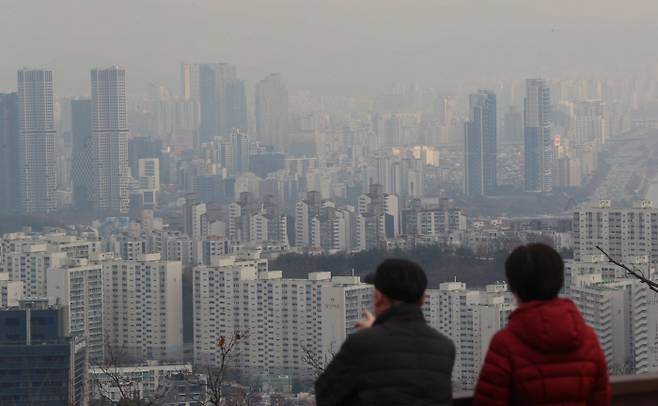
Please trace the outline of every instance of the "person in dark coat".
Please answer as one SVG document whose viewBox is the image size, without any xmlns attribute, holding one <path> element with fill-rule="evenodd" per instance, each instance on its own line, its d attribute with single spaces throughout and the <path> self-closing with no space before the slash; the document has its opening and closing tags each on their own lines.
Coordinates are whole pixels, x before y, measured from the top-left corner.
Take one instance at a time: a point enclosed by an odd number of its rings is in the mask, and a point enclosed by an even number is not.
<svg viewBox="0 0 658 406">
<path fill-rule="evenodd" d="M 593 329 L 586 324 L 572 300 L 557 297 L 564 280 L 564 264 L 558 253 L 551 247 L 541 244 L 530 244 L 516 248 L 505 262 L 506 274 L 511 290 L 520 303 L 517 309 L 510 315 L 508 324 L 492 338 L 474 393 L 473 406 L 534 405 L 605 406 L 610 404 L 611 395 L 606 360 Z"/>
<path fill-rule="evenodd" d="M 421 309 L 427 284 L 426 276 L 421 267 L 410 261 L 398 259 L 389 259 L 380 264 L 375 273 L 366 277 L 366 282 L 374 284 L 373 300 L 374 316 L 366 311 L 366 319 L 357 323 L 358 331 L 348 336 L 339 351 L 315 383 L 317 406 L 351 405 L 372 406 L 402 405 L 427 406 L 448 405 L 452 399 L 451 375 L 455 357 L 455 349 L 451 340 L 430 327 L 426 322 Z"/>
</svg>

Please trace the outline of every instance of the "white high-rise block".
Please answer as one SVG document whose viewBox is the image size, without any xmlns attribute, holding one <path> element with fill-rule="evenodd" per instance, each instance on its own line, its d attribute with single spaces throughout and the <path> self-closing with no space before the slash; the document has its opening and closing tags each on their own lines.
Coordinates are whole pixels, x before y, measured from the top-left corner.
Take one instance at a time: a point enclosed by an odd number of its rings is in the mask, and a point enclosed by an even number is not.
<svg viewBox="0 0 658 406">
<path fill-rule="evenodd" d="M 59 305 L 67 307 L 69 329 L 68 334 L 81 336 L 85 336 L 90 362 L 94 364 L 103 360 L 104 344 L 103 313 L 103 280 L 102 276 L 103 268 L 101 264 L 87 264 L 85 260 L 78 266 L 64 267 L 52 269 L 47 273 L 47 292 L 49 300 Z"/>
<path fill-rule="evenodd" d="M 205 203 L 197 203 L 186 204 L 185 211 L 185 231 L 190 238 L 194 240 L 200 240 L 207 235 L 207 208 Z"/>
<path fill-rule="evenodd" d="M 607 360 L 610 373 L 615 375 L 658 371 L 658 358 L 654 347 L 658 344 L 658 334 L 656 329 L 658 325 L 656 314 L 658 307 L 654 294 L 638 280 L 625 278 L 617 279 L 602 279 L 600 273 L 579 276 L 575 279 L 569 294 L 578 307 L 587 323 L 594 329 Z M 596 274 L 600 278 L 586 278 Z"/>
<path fill-rule="evenodd" d="M 13 281 L 21 281 L 23 284 L 23 297 L 40 297 L 42 298 L 47 296 L 47 272 L 52 268 L 56 268 L 67 261 L 67 254 L 64 252 L 56 252 L 49 249 L 47 244 L 42 242 L 32 242 L 21 246 L 17 252 L 11 252 L 5 255 L 4 261 L 0 266 L 0 271 L 5 272 L 9 274 L 9 279 Z"/>
<path fill-rule="evenodd" d="M 32 70 L 24 69 L 18 71 L 19 135 L 20 198 L 23 213 L 46 213 L 56 209 L 55 191 L 56 185 L 55 140 L 56 132 L 54 118 L 53 79 L 51 70 Z"/>
<path fill-rule="evenodd" d="M 92 69 L 91 74 L 92 108 L 92 158 L 95 163 L 91 197 L 91 202 L 94 210 L 118 213 L 126 213 L 129 208 L 128 183 L 129 178 L 128 157 L 128 133 L 125 70 L 116 66 L 105 69 Z"/>
<path fill-rule="evenodd" d="M 257 276 L 257 269 L 255 265 L 241 267 L 231 263 L 224 266 L 220 265 L 213 267 L 195 267 L 194 272 L 193 292 L 194 302 L 194 359 L 196 364 L 203 365 L 216 365 L 220 358 L 220 349 L 217 343 L 223 335 L 228 340 L 236 334 L 249 334 L 241 329 L 239 309 L 243 299 L 250 299 L 241 297 L 241 280 L 254 280 Z"/>
<path fill-rule="evenodd" d="M 173 361 L 182 359 L 183 336 L 182 313 L 182 267 L 180 262 L 163 261 L 159 259 L 159 254 L 151 254 L 138 261 L 127 261 L 119 260 L 103 262 L 104 326 L 107 342 L 113 348 L 122 349 L 137 359 L 151 359 Z"/>
<path fill-rule="evenodd" d="M 19 301 L 23 298 L 23 282 L 19 281 L 14 281 L 10 280 L 9 273 L 5 272 L 0 272 L 0 307 L 14 307 L 19 305 Z"/>
<path fill-rule="evenodd" d="M 338 351 L 348 335 L 356 331 L 354 327 L 356 322 L 363 318 L 363 311 L 372 307 L 373 286 L 360 283 L 359 277 L 333 277 L 330 285 L 323 286 L 321 306 L 322 316 L 322 331 L 321 354 L 323 359 L 330 359 Z"/>
<path fill-rule="evenodd" d="M 484 291 L 466 289 L 466 284 L 458 282 L 441 283 L 438 290 L 430 289 L 426 292 L 426 302 L 424 310 L 427 319 L 431 326 L 447 336 L 453 341 L 456 349 L 456 357 L 453 372 L 453 380 L 462 390 L 472 388 L 475 384 L 490 341 L 494 334 L 506 324 L 508 316 L 514 307 L 514 301 L 505 284 L 488 285 Z"/>
<path fill-rule="evenodd" d="M 309 246 L 311 242 L 311 228 L 310 224 L 311 218 L 309 214 L 309 204 L 305 201 L 301 201 L 296 204 L 295 215 L 295 247 L 302 248 Z"/>
<path fill-rule="evenodd" d="M 153 207 L 157 205 L 156 197 L 158 192 L 160 191 L 160 167 L 158 158 L 144 158 L 138 160 L 138 171 L 137 178 L 139 181 L 142 198 L 143 207 Z"/>
<path fill-rule="evenodd" d="M 194 269 L 194 339 L 195 361 L 200 364 L 213 364 L 220 361 L 220 353 L 217 342 L 223 336 L 228 339 L 238 332 L 241 337 L 232 365 L 247 375 L 289 375 L 299 379 L 311 379 L 314 372 L 307 361 L 308 355 L 320 360 L 336 352 L 365 308 L 370 308 L 372 287 L 359 283 L 359 277 L 332 278 L 329 272 L 310 273 L 307 279 L 283 279 L 280 271 L 267 271 L 267 264 L 259 260 L 237 260 L 232 257 L 226 257 L 209 267 L 198 267 Z"/>
<path fill-rule="evenodd" d="M 615 259 L 622 260 L 631 257 L 647 256 L 652 263 L 658 263 L 658 230 L 658 209 L 654 208 L 651 201 L 643 201 L 634 208 L 618 209 L 610 207 L 610 201 L 601 201 L 598 207 L 583 209 L 574 213 L 573 223 L 574 245 L 574 259 L 579 260 L 596 255 L 602 255 L 596 246 L 599 246 Z"/>
</svg>

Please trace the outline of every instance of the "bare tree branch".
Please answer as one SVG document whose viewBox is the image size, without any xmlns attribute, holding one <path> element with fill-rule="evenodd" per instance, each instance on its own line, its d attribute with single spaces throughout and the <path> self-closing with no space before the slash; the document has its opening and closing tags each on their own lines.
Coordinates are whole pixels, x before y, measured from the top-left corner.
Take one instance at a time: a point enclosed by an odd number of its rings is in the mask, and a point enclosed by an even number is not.
<svg viewBox="0 0 658 406">
<path fill-rule="evenodd" d="M 658 283 L 652 281 L 646 277 L 644 273 L 640 270 L 632 269 L 626 265 L 614 259 L 604 250 L 600 246 L 596 246 L 597 249 L 605 255 L 609 262 L 625 270 L 629 274 L 637 279 L 642 283 L 648 286 L 648 288 L 657 293 L 658 293 Z M 650 270 L 648 273 L 650 274 Z"/>
<path fill-rule="evenodd" d="M 118 348 L 109 343 L 106 339 L 105 359 L 102 363 L 96 366 L 101 372 L 100 377 L 92 378 L 91 385 L 95 387 L 102 403 L 103 404 L 122 406 L 153 406 L 157 405 L 156 398 L 146 399 L 139 383 L 122 373 L 121 368 L 126 366 L 130 362 L 130 358 L 124 345 Z M 112 394 L 114 390 L 118 393 L 118 399 L 113 399 Z"/>
<path fill-rule="evenodd" d="M 313 352 L 310 348 L 304 345 L 300 345 L 301 349 L 303 353 L 302 361 L 311 368 L 316 378 L 320 376 L 324 371 L 331 360 L 335 356 L 335 352 L 332 350 L 329 357 L 325 354 L 324 356 L 319 356 Z"/>
<path fill-rule="evenodd" d="M 229 337 L 221 335 L 217 341 L 217 346 L 219 350 L 219 365 L 206 365 L 201 371 L 207 376 L 206 387 L 206 401 L 200 402 L 204 406 L 221 406 L 225 397 L 224 390 L 226 383 L 225 377 L 228 369 L 231 356 L 240 342 L 246 338 L 246 334 L 236 331 Z"/>
</svg>

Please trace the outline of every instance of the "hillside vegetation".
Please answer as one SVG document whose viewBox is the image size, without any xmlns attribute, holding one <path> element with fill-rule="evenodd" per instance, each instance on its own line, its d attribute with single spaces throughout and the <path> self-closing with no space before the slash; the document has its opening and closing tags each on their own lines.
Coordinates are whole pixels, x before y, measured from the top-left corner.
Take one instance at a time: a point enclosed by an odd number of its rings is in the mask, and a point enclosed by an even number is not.
<svg viewBox="0 0 658 406">
<path fill-rule="evenodd" d="M 377 265 L 385 259 L 392 257 L 399 257 L 413 260 L 422 266 L 428 274 L 430 286 L 435 287 L 442 282 L 457 280 L 468 284 L 473 287 L 504 280 L 504 259 L 507 253 L 501 253 L 491 258 L 477 258 L 468 250 L 447 251 L 435 246 L 402 250 L 387 251 L 381 250 L 372 250 L 349 255 L 342 254 L 313 256 L 294 254 L 283 255 L 270 263 L 270 269 L 283 271 L 285 278 L 305 278 L 309 272 L 329 271 L 334 275 L 351 275 L 353 269 L 356 276 L 363 276 L 376 269 Z"/>
</svg>

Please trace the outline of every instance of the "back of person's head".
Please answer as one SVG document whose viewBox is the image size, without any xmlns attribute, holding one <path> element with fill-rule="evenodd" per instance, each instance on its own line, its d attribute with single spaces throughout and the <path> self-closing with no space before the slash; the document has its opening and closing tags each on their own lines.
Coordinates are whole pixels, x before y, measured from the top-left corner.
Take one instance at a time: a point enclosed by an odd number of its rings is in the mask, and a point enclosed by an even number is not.
<svg viewBox="0 0 658 406">
<path fill-rule="evenodd" d="M 365 278 L 365 282 L 371 284 L 385 296 L 394 301 L 409 303 L 419 303 L 423 298 L 427 285 L 427 278 L 425 273 L 419 265 L 409 260 L 395 258 L 385 260 L 377 267 L 376 271 Z"/>
<path fill-rule="evenodd" d="M 560 255 L 550 246 L 538 243 L 518 246 L 508 257 L 505 264 L 506 276 L 511 291 L 523 302 L 538 300 L 548 300 L 556 298 L 563 285 L 564 279 L 564 263 Z"/>
</svg>

